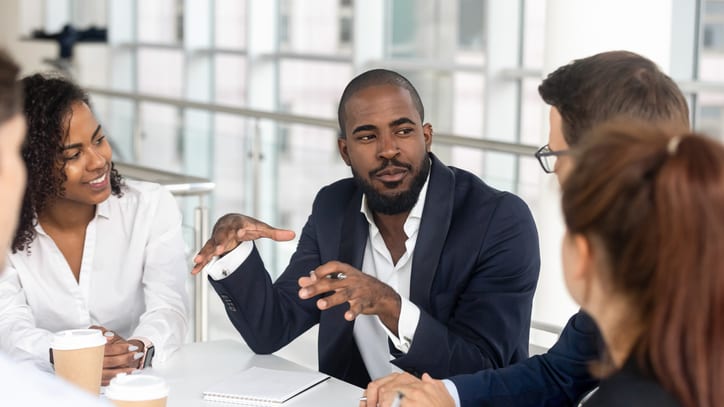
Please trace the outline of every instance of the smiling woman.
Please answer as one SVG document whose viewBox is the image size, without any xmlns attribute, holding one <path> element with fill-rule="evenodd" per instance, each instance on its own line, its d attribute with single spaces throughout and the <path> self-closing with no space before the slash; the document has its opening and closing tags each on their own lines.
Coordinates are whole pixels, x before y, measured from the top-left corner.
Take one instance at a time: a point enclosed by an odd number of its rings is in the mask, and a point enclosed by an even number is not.
<svg viewBox="0 0 724 407">
<path fill-rule="evenodd" d="M 5 271 L 0 278 L 0 348 L 21 358 L 30 355 L 45 362 L 53 332 L 66 329 L 95 327 L 105 332 L 108 339 L 105 352 L 103 382 L 107 383 L 114 375 L 149 366 L 154 353 L 160 359 L 165 359 L 181 344 L 186 334 L 187 316 L 184 247 L 181 231 L 181 215 L 171 194 L 157 184 L 123 180 L 113 166 L 111 145 L 91 109 L 88 97 L 78 86 L 62 78 L 34 75 L 23 80 L 28 131 L 22 154 L 28 169 L 28 179 L 19 224 Z"/>
<path fill-rule="evenodd" d="M 68 175 L 74 176 L 80 167 L 76 159 L 80 155 L 82 143 L 71 138 L 79 139 L 84 136 L 89 138 L 93 132 L 83 135 L 82 126 L 98 125 L 90 111 L 88 97 L 81 89 L 72 83 L 62 79 L 33 75 L 22 80 L 26 92 L 25 114 L 27 118 L 29 129 L 23 156 L 28 168 L 28 186 L 24 199 L 19 228 L 12 245 L 14 252 L 26 249 L 35 238 L 36 234 L 34 226 L 37 222 L 37 216 L 44 214 L 47 206 L 65 195 L 65 188 L 69 186 L 67 180 Z M 107 148 L 107 162 L 111 169 L 111 190 L 116 195 L 121 195 L 122 179 L 111 163 L 112 153 L 108 144 L 104 143 Z M 85 210 L 87 216 L 95 210 L 92 206 Z M 85 144 L 91 144 L 89 139 Z"/>
</svg>

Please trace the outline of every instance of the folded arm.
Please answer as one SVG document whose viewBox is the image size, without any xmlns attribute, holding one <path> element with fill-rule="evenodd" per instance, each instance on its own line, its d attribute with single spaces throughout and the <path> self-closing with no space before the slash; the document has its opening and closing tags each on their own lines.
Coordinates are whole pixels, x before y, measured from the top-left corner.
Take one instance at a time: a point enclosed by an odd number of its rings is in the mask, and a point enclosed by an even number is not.
<svg viewBox="0 0 724 407">
<path fill-rule="evenodd" d="M 586 392 L 596 386 L 597 380 L 592 377 L 589 371 L 590 362 L 599 359 L 602 342 L 599 331 L 591 318 L 583 312 L 579 312 L 570 319 L 556 344 L 546 353 L 502 369 L 481 371 L 473 374 L 454 376 L 450 378 L 456 387 L 463 407 L 472 406 L 548 406 L 573 405 Z"/>
</svg>

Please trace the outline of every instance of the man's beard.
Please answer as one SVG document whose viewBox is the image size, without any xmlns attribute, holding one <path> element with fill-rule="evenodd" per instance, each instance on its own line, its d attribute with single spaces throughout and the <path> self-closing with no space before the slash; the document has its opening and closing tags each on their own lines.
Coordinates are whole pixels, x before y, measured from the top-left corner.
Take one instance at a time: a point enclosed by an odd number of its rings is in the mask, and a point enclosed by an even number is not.
<svg viewBox="0 0 724 407">
<path fill-rule="evenodd" d="M 352 172 L 355 180 L 367 198 L 367 205 L 372 212 L 388 215 L 394 215 L 410 211 L 418 201 L 419 195 L 427 179 L 431 166 L 429 157 L 425 155 L 420 165 L 418 174 L 414 177 L 409 189 L 392 195 L 386 195 L 379 192 L 353 169 Z M 407 168 L 409 172 L 413 168 L 408 164 L 404 164 L 394 159 L 383 162 L 382 166 L 374 170 L 370 171 L 369 175 L 371 179 L 380 171 L 390 165 Z M 403 181 L 396 182 L 388 182 L 382 183 L 388 188 L 393 188 Z"/>
</svg>

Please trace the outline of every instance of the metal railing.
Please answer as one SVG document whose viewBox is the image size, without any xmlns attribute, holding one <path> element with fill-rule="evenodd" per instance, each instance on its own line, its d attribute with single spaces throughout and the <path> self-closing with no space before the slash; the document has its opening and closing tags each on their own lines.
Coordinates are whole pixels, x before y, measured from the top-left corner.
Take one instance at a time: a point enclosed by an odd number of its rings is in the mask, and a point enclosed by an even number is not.
<svg viewBox="0 0 724 407">
<path fill-rule="evenodd" d="M 531 328 L 556 335 L 556 336 L 560 336 L 563 328 L 559 326 L 552 324 L 535 320 L 531 322 Z"/>
<path fill-rule="evenodd" d="M 98 88 L 88 86 L 87 91 L 92 94 L 106 97 L 127 99 L 139 102 L 159 103 L 177 107 L 209 111 L 215 113 L 221 113 L 242 116 L 257 119 L 266 119 L 277 122 L 315 126 L 325 128 L 329 128 L 337 131 L 339 126 L 336 120 L 253 109 L 218 104 L 193 101 L 150 94 L 129 92 Z M 435 143 L 473 148 L 517 155 L 533 155 L 539 147 L 530 145 L 521 144 L 447 133 L 436 132 L 434 139 Z"/>
<path fill-rule="evenodd" d="M 531 323 L 531 336 L 529 342 L 529 356 L 532 356 L 546 353 L 550 347 L 547 343 L 542 343 L 540 336 L 534 336 L 533 334 L 536 330 L 548 334 L 552 334 L 557 342 L 561 334 L 563 328 L 557 325 L 552 324 L 540 321 L 532 320 Z M 547 340 L 551 340 L 549 336 Z M 535 341 L 537 337 L 539 341 Z"/>
</svg>

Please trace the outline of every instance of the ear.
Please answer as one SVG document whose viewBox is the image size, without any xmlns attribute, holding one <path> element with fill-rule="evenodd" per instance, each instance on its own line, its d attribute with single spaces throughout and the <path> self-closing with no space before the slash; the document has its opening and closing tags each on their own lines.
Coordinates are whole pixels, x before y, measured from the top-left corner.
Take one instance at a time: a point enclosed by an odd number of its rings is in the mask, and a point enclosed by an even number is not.
<svg viewBox="0 0 724 407">
<path fill-rule="evenodd" d="M 578 303 L 584 309 L 590 294 L 590 286 L 591 246 L 588 239 L 583 234 L 572 234 L 566 230 L 562 243 L 563 275 L 567 290 L 576 303 Z"/>
<path fill-rule="evenodd" d="M 423 126 L 423 134 L 425 142 L 426 149 L 427 153 L 431 151 L 431 146 L 433 134 L 433 128 L 431 124 L 426 122 Z"/>
<path fill-rule="evenodd" d="M 347 166 L 351 166 L 351 163 L 347 147 L 347 142 L 346 138 L 338 137 L 338 149 L 341 157 L 346 164 Z"/>
<path fill-rule="evenodd" d="M 578 281 L 583 281 L 590 280 L 590 277 L 593 273 L 592 267 L 595 263 L 591 244 L 590 240 L 582 234 L 577 234 L 572 236 L 574 246 L 577 254 L 576 258 L 577 260 L 575 265 L 571 271 L 571 276 Z"/>
<path fill-rule="evenodd" d="M 581 234 L 574 236 L 574 243 L 578 256 L 577 265 L 574 269 L 571 278 L 577 281 L 577 284 L 580 288 L 578 302 L 584 310 L 591 313 L 596 301 L 600 294 L 600 268 L 604 261 L 600 257 L 603 252 L 595 241 Z"/>
</svg>

